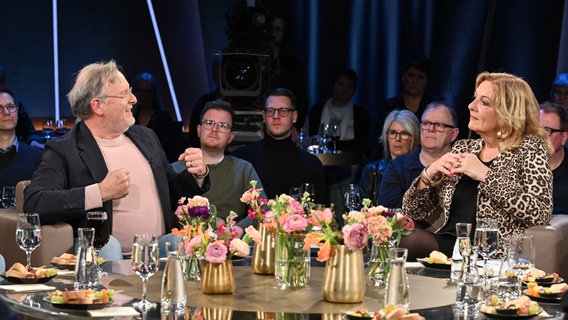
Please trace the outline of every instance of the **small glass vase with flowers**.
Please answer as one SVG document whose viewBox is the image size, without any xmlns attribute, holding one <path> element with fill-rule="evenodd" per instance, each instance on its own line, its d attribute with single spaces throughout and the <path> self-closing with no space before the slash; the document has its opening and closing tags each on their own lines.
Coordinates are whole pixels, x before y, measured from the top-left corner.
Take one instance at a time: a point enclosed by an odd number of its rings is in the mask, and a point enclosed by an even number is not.
<svg viewBox="0 0 568 320">
<path fill-rule="evenodd" d="M 183 197 L 178 200 L 178 206 L 175 212 L 182 229 L 173 228 L 172 233 L 184 239 L 184 247 L 188 247 L 189 241 L 198 234 L 198 230 L 201 225 L 212 225 L 215 229 L 216 219 L 216 213 L 215 206 L 210 204 L 207 198 L 200 196 L 195 196 L 192 198 Z M 203 258 L 199 253 L 194 252 L 183 257 L 182 264 L 185 281 L 201 281 L 201 262 Z"/>
<path fill-rule="evenodd" d="M 371 201 L 364 198 L 361 212 L 365 214 L 367 223 L 367 227 L 372 240 L 371 254 L 370 256 L 368 277 L 370 282 L 373 286 L 385 286 L 390 269 L 390 259 L 389 252 L 390 248 L 397 247 L 402 237 L 409 234 L 414 228 L 414 221 L 409 217 L 404 215 L 401 210 L 395 209 L 389 209 L 380 205 L 371 207 Z"/>
</svg>

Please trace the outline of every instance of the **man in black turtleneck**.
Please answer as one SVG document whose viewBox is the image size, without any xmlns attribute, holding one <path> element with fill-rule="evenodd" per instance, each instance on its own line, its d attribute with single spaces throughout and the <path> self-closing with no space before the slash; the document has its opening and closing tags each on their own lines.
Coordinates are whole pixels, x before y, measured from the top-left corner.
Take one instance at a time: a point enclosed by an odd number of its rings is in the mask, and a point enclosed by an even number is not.
<svg viewBox="0 0 568 320">
<path fill-rule="evenodd" d="M 283 193 L 289 194 L 290 187 L 299 187 L 302 183 L 310 182 L 315 184 L 315 203 L 329 205 L 329 192 L 327 187 L 324 168 L 317 157 L 297 147 L 291 139 L 292 128 L 298 117 L 298 113 L 296 109 L 296 98 L 290 90 L 278 87 L 268 94 L 264 104 L 263 117 L 266 129 L 266 133 L 263 139 L 232 151 L 232 155 L 248 161 L 252 163 L 260 178 L 267 196 L 272 198 Z"/>
</svg>

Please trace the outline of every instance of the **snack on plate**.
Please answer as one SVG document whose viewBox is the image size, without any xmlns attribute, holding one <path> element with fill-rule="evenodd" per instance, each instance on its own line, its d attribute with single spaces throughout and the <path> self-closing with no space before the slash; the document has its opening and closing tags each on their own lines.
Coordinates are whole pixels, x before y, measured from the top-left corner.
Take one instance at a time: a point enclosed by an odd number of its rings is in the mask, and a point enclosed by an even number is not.
<svg viewBox="0 0 568 320">
<path fill-rule="evenodd" d="M 426 263 L 434 264 L 451 264 L 451 259 L 450 259 L 443 253 L 435 250 L 430 253 L 429 257 L 425 258 Z"/>
<path fill-rule="evenodd" d="M 58 257 L 53 257 L 51 261 L 51 263 L 62 265 L 75 265 L 76 263 L 76 256 L 72 254 L 66 253 L 64 253 Z"/>
<path fill-rule="evenodd" d="M 379 320 L 417 320 L 424 319 L 417 313 L 407 313 L 409 312 L 400 306 L 388 305 L 382 309 L 377 312 L 374 319 Z"/>
<path fill-rule="evenodd" d="M 529 297 L 524 295 L 512 300 L 506 302 L 498 300 L 494 294 L 490 300 L 490 304 L 485 304 L 481 306 L 480 311 L 487 313 L 495 314 L 499 313 L 498 310 L 516 310 L 516 315 L 522 316 L 523 315 L 533 315 L 541 313 L 541 309 L 537 302 L 531 301 Z"/>
<path fill-rule="evenodd" d="M 70 291 L 62 291 L 58 290 L 52 293 L 50 300 L 52 303 L 67 304 L 88 304 L 107 303 L 112 302 L 115 292 L 114 290 L 110 289 L 103 289 L 99 291 L 84 290 Z"/>
<path fill-rule="evenodd" d="M 25 278 L 34 278 L 34 274 L 33 272 L 29 272 L 26 267 L 22 264 L 18 262 L 17 261 L 10 269 L 6 271 L 6 276 L 9 277 L 24 279 Z"/>
<path fill-rule="evenodd" d="M 48 277 L 52 277 L 57 275 L 57 271 L 52 268 L 45 268 L 41 267 L 33 269 L 29 272 L 23 264 L 19 263 L 15 263 L 6 273 L 6 277 L 10 277 L 22 279 L 44 278 Z"/>
</svg>

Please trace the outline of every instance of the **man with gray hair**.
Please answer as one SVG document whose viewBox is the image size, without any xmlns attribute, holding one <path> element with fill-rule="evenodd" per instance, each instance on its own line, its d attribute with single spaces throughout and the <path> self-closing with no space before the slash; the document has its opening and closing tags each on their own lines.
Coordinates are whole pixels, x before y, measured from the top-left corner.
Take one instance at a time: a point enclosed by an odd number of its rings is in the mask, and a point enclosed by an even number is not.
<svg viewBox="0 0 568 320">
<path fill-rule="evenodd" d="M 172 168 L 166 157 L 157 137 L 152 130 L 136 124 L 131 110 L 138 99 L 131 93 L 131 87 L 115 61 L 88 64 L 79 73 L 68 97 L 74 115 L 80 119 L 63 139 L 48 141 L 42 159 L 33 176 L 31 183 L 25 190 L 24 211 L 40 213 L 42 224 L 65 222 L 73 225 L 74 233 L 85 224 L 85 212 L 94 209 L 102 209 L 107 212 L 112 235 L 119 241 L 124 256 L 131 253 L 132 240 L 135 233 L 148 233 L 160 236 L 168 233 L 176 224 L 176 217 L 172 209 L 180 197 L 201 194 L 209 189 L 208 171 L 200 149 L 189 148 L 177 159 L 185 162 L 186 169 L 178 174 Z"/>
</svg>

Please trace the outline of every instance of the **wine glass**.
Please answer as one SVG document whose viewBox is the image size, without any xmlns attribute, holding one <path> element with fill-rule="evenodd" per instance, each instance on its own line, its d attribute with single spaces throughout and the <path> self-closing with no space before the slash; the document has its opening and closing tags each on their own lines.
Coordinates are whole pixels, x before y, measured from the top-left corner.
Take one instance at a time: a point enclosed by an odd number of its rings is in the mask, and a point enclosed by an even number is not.
<svg viewBox="0 0 568 320">
<path fill-rule="evenodd" d="M 55 123 L 51 120 L 46 120 L 48 121 L 44 122 L 42 129 L 42 132 L 46 140 L 50 140 L 55 129 L 54 124 Z"/>
<path fill-rule="evenodd" d="M 301 188 L 297 187 L 292 187 L 288 190 L 290 190 L 290 196 L 296 200 L 301 202 L 302 196 Z"/>
<path fill-rule="evenodd" d="M 320 148 L 323 154 L 329 152 L 328 146 L 327 145 L 332 134 L 331 131 L 331 125 L 327 123 L 322 123 L 320 126 L 319 134 L 320 140 Z"/>
<path fill-rule="evenodd" d="M 136 234 L 133 241 L 131 261 L 133 270 L 142 278 L 143 289 L 142 300 L 132 305 L 143 312 L 156 307 L 156 304 L 147 300 L 147 286 L 148 278 L 152 276 L 159 268 L 159 252 L 157 236 L 152 234 L 145 233 L 143 234 Z"/>
<path fill-rule="evenodd" d="M 333 142 L 333 153 L 336 154 L 337 152 L 337 142 L 339 141 L 341 134 L 340 124 L 336 123 L 332 123 L 331 125 L 330 123 L 330 136 Z"/>
<path fill-rule="evenodd" d="M 98 262 L 101 249 L 108 243 L 110 236 L 110 224 L 107 213 L 104 211 L 87 211 L 86 226 L 88 228 L 93 228 L 95 231 L 93 246 L 95 250 L 95 254 L 97 259 L 97 263 L 96 263 L 99 279 L 103 277 L 104 275 Z"/>
<path fill-rule="evenodd" d="M 358 185 L 356 184 L 349 184 L 344 194 L 344 201 L 345 205 L 349 212 L 352 211 L 359 210 L 361 205 L 361 200 L 360 189 Z"/>
<path fill-rule="evenodd" d="M 18 213 L 16 233 L 16 241 L 20 248 L 26 252 L 27 260 L 27 264 L 26 266 L 28 271 L 32 271 L 31 262 L 31 255 L 32 251 L 40 245 L 41 241 L 41 228 L 39 215 L 36 213 Z"/>
<path fill-rule="evenodd" d="M 499 238 L 499 233 L 497 225 L 497 220 L 489 218 L 478 218 L 476 223 L 476 227 L 474 239 L 476 248 L 478 252 L 483 258 L 484 261 L 483 266 L 483 276 L 486 281 L 487 279 L 487 262 L 489 257 L 497 250 Z"/>
</svg>

